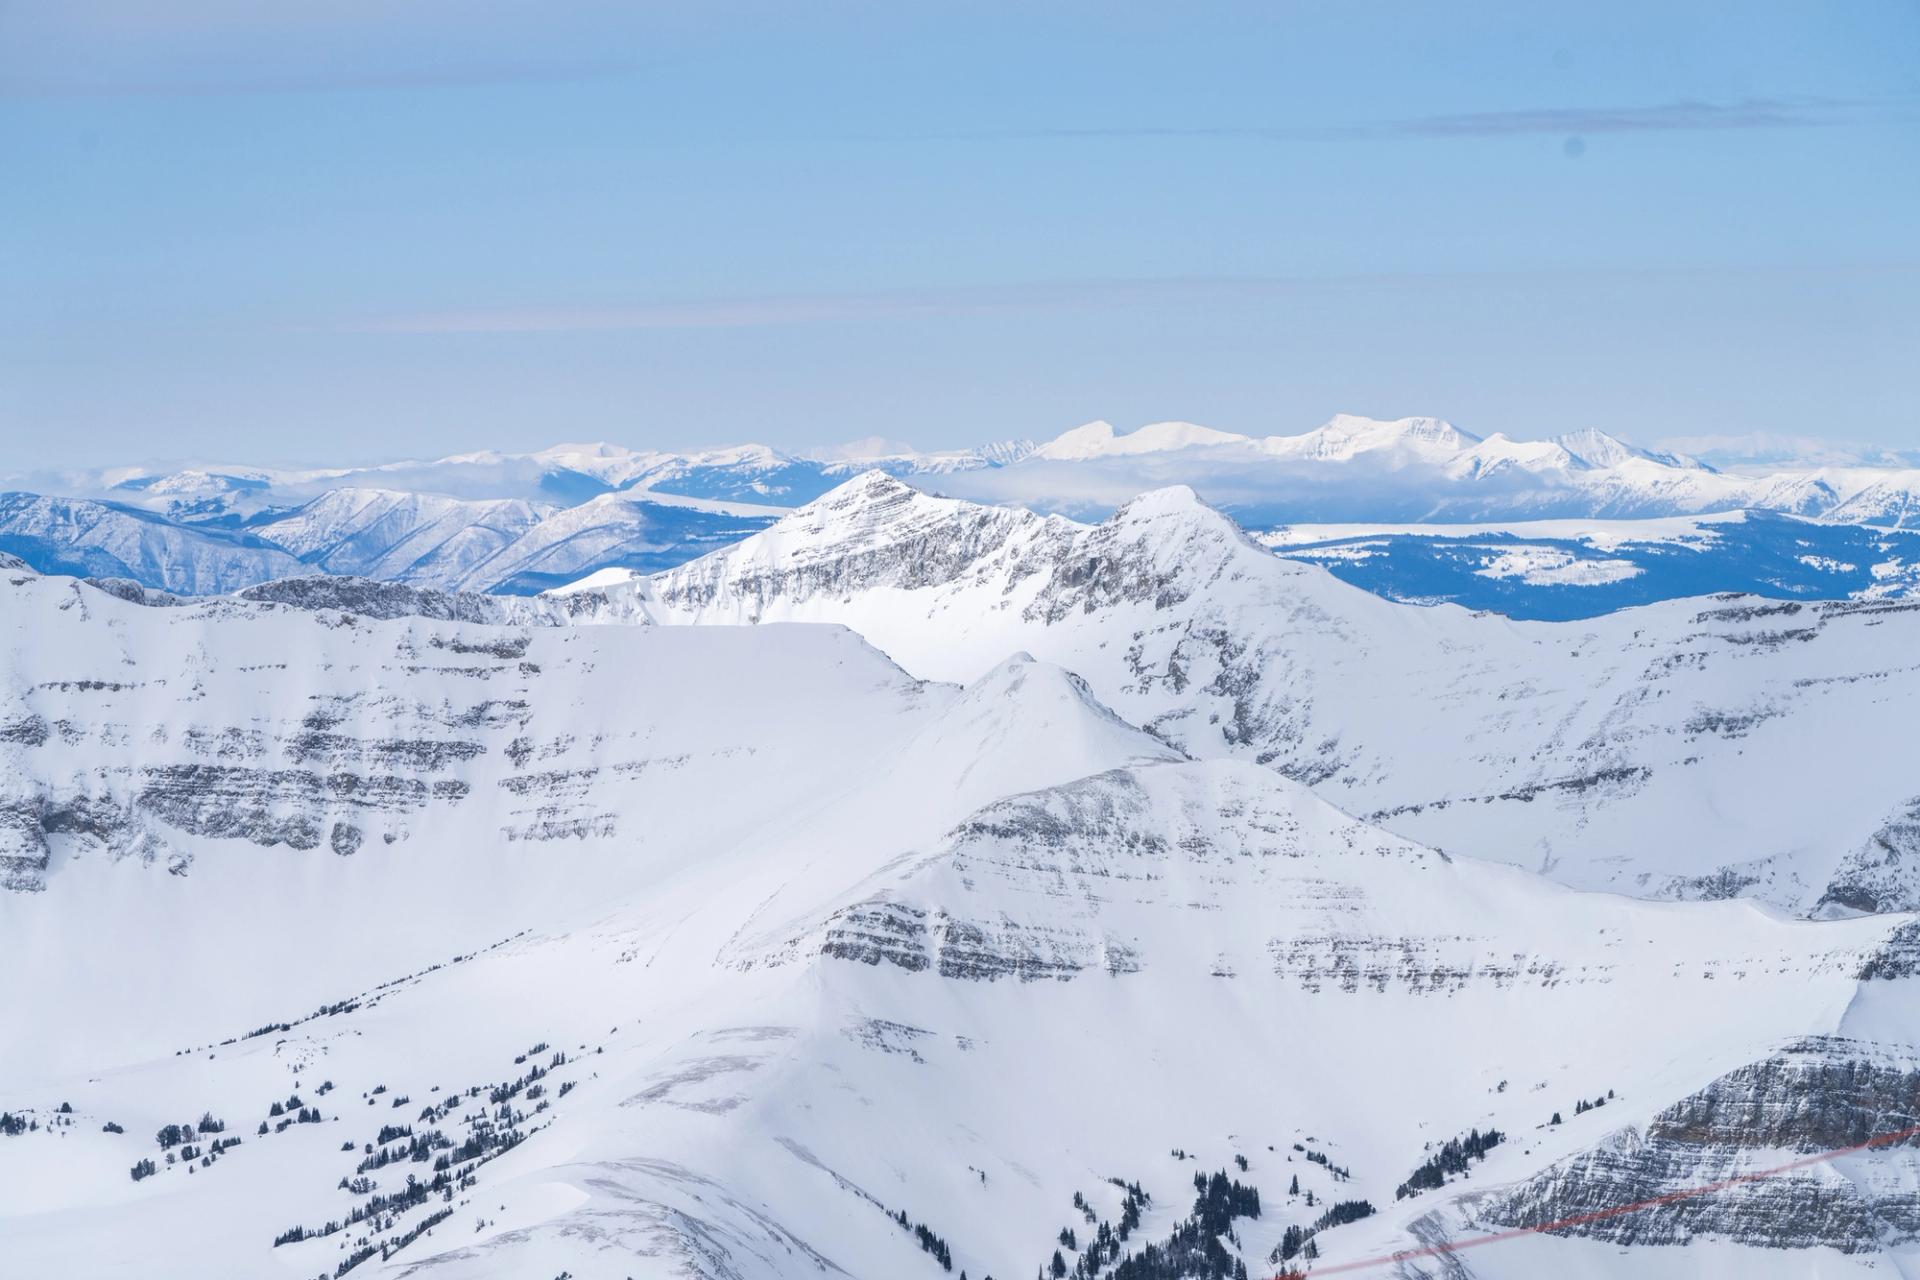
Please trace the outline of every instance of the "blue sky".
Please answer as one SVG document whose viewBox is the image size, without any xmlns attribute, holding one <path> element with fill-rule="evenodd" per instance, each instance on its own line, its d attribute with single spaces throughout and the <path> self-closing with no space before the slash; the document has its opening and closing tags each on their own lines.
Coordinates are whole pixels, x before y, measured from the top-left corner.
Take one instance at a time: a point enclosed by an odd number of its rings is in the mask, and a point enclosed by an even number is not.
<svg viewBox="0 0 1920 1280">
<path fill-rule="evenodd" d="M 363 460 L 602 438 L 642 447 L 758 440 L 794 448 L 877 434 L 929 447 L 1056 432 L 1096 416 L 1126 427 L 1174 417 L 1247 432 L 1303 431 L 1335 412 L 1442 415 L 1473 431 L 1535 436 L 1593 425 L 1639 440 L 1760 432 L 1920 446 L 1920 8 L 1911 3 L 1787 4 L 733 5 L 186 0 L 10 0 L 0 14 L 0 439 L 12 468 L 188 457 L 265 462 Z"/>
</svg>

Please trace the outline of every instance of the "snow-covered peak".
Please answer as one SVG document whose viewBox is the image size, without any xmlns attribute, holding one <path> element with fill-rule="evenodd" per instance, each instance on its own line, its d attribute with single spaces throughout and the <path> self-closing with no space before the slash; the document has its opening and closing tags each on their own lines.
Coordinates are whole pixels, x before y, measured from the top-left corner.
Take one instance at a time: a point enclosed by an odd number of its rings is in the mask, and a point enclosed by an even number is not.
<svg viewBox="0 0 1920 1280">
<path fill-rule="evenodd" d="M 1270 437 L 1261 443 L 1264 451 L 1277 457 L 1324 461 L 1347 461 L 1364 454 L 1397 453 L 1428 461 L 1446 461 L 1479 440 L 1442 419 L 1427 417 L 1411 417 L 1392 420 L 1378 420 L 1356 415 L 1338 414 L 1316 429 L 1302 435 Z"/>
<path fill-rule="evenodd" d="M 1462 451 L 1446 464 L 1448 473 L 1458 478 L 1475 478 L 1486 477 L 1505 470 L 1517 470 L 1532 473 L 1567 473 L 1582 464 L 1567 448 L 1554 441 L 1516 441 L 1500 433 L 1494 433 Z"/>
<path fill-rule="evenodd" d="M 1081 676 L 1019 650 L 966 686 L 960 698 L 902 753 L 896 773 L 962 779 L 961 808 L 970 809 L 994 797 L 1054 784 L 1124 765 L 1185 759 L 1182 754 L 1118 716 L 1098 699 Z"/>
<path fill-rule="evenodd" d="M 1203 500 L 1191 487 L 1183 484 L 1153 489 L 1122 505 L 1110 519 L 1095 529 L 1095 536 L 1104 540 L 1138 543 L 1170 573 L 1202 575 L 1207 571 L 1207 563 L 1225 557 L 1251 555 L 1262 573 L 1277 577 L 1293 577 L 1289 569 L 1271 575 L 1272 555 L 1249 538 L 1244 530 L 1229 516 Z"/>
<path fill-rule="evenodd" d="M 1121 505 L 1115 513 L 1114 520 L 1121 523 L 1180 518 L 1211 519 L 1231 523 L 1227 518 L 1203 501 L 1190 485 L 1176 484 L 1149 490 Z"/>
<path fill-rule="evenodd" d="M 1117 435 L 1113 425 L 1103 420 L 1096 420 L 1068 430 L 1035 450 L 1032 457 L 1042 460 L 1067 461 L 1102 456 L 1111 446 Z"/>
<path fill-rule="evenodd" d="M 550 589 L 542 594 L 546 596 L 561 597 L 591 591 L 599 591 L 626 586 L 643 579 L 647 576 L 629 568 L 607 567 L 598 570 L 572 582 Z"/>
<path fill-rule="evenodd" d="M 1191 423 L 1174 421 L 1149 424 L 1127 434 L 1118 434 L 1109 422 L 1095 421 L 1068 431 L 1033 452 L 1033 458 L 1052 461 L 1075 461 L 1177 451 L 1192 448 L 1249 443 L 1248 437 Z"/>
<path fill-rule="evenodd" d="M 1615 466 L 1635 456 L 1645 456 L 1643 452 L 1604 432 L 1593 427 L 1557 436 L 1555 442 L 1576 458 L 1590 466 L 1600 468 Z"/>
<path fill-rule="evenodd" d="M 1587 466 L 1599 469 L 1618 467 L 1635 460 L 1650 461 L 1666 467 L 1710 473 L 1713 469 L 1690 457 L 1678 453 L 1653 451 L 1635 446 L 1596 428 L 1587 428 L 1555 437 L 1553 441 Z"/>
<path fill-rule="evenodd" d="M 892 510 L 902 503 L 909 503 L 925 495 L 886 471 L 872 468 L 862 472 L 799 509 L 796 515 L 829 511 L 852 518 L 858 518 L 870 511 Z"/>
</svg>

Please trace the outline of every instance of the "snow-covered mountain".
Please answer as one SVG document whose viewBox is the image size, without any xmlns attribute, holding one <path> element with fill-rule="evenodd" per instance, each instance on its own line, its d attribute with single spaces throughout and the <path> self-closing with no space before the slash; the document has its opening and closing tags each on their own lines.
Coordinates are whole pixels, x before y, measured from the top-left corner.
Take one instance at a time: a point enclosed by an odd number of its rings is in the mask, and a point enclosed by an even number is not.
<svg viewBox="0 0 1920 1280">
<path fill-rule="evenodd" d="M 1895 495 L 1915 493 L 1912 475 L 1875 467 L 1779 466 L 1753 473 L 1727 474 L 1683 454 L 1638 448 L 1594 428 L 1543 440 L 1515 440 L 1496 434 L 1481 438 L 1439 419 L 1419 417 L 1387 421 L 1341 414 L 1303 434 L 1254 437 L 1178 422 L 1152 424 L 1123 435 L 1106 422 L 1087 423 L 1037 448 L 1020 466 L 958 477 L 942 491 L 987 500 L 1010 501 L 1081 516 L 1103 514 L 1142 489 L 1184 483 L 1252 529 L 1297 522 L 1477 522 L 1552 519 L 1639 519 L 1755 509 L 1902 527 L 1904 509 Z M 1850 509 L 1843 504 L 1870 488 L 1880 495 Z"/>
<path fill-rule="evenodd" d="M 90 500 L 40 496 L 26 493 L 0 493 L 0 548 L 44 572 L 127 579 L 149 586 L 193 594 L 215 594 L 305 571 L 296 555 L 255 535 L 229 529 L 186 527 L 143 511 Z"/>
<path fill-rule="evenodd" d="M 262 524 L 263 535 L 319 571 L 403 582 L 456 585 L 556 512 L 554 506 L 509 499 L 466 501 L 441 496 L 344 487 L 328 491 L 285 517 Z"/>
<path fill-rule="evenodd" d="M 854 628 L 919 676 L 968 680 L 1014 649 L 1078 671 L 1114 709 L 1193 756 L 1252 758 L 1411 838 L 1539 869 L 1571 884 L 1653 896 L 1755 895 L 1794 912 L 1920 907 L 1918 866 L 1890 836 L 1920 794 L 1902 744 L 1920 704 L 1920 671 L 1897 656 L 1920 647 L 1920 608 L 1905 600 L 1802 604 L 1737 596 L 1673 601 L 1575 623 L 1522 623 L 1447 607 L 1408 609 L 1347 586 L 1318 568 L 1273 556 L 1184 487 L 1147 493 L 1098 526 L 926 495 L 879 473 L 866 475 L 738 545 L 626 587 L 629 608 L 656 621 L 704 624 L 831 620 Z M 1805 805 L 1810 789 L 1832 803 Z"/>
<path fill-rule="evenodd" d="M 1150 495 L 1101 528 L 942 501 L 869 476 L 704 565 L 752 565 L 751 582 L 693 569 L 499 608 L 681 611 L 798 602 L 866 602 L 950 635 L 965 684 L 926 682 L 841 626 L 567 626 L 422 615 L 428 589 L 318 579 L 285 600 L 136 601 L 71 580 L 0 565 L 0 829 L 7 843 L 0 929 L 29 964 L 0 993 L 0 1233 L 8 1267 L 29 1275 L 503 1277 L 1025 1276 L 1031 1268 L 1129 1280 L 1327 1270 L 1683 1191 L 1683 1206 L 1375 1268 L 1380 1275 L 1798 1277 L 1903 1274 L 1916 1264 L 1915 1145 L 1899 1141 L 1773 1178 L 1695 1189 L 1912 1124 L 1920 920 L 1901 914 L 1793 922 L 1740 901 L 1662 903 L 1591 892 L 1386 831 L 1251 753 L 1207 750 L 1205 715 L 1177 713 L 1181 698 L 1241 696 L 1200 620 L 1292 619 L 1285 643 L 1366 649 L 1381 680 L 1397 661 L 1463 676 L 1428 693 L 1461 721 L 1423 754 L 1485 756 L 1499 749 L 1470 692 L 1512 651 L 1531 665 L 1502 685 L 1521 755 L 1534 704 L 1581 667 L 1544 628 L 1391 605 L 1263 553 L 1184 493 Z M 1837 615 L 1812 639 L 1771 642 L 1781 618 L 1699 620 L 1669 699 L 1723 695 L 1789 655 L 1841 647 Z M 1105 700 L 1099 644 L 1074 650 L 1089 677 L 1016 651 L 988 659 L 995 618 L 1027 615 L 1034 639 L 1105 633 L 1141 669 Z M 1877 612 L 1852 673 L 1893 699 L 1902 613 Z M 1499 628 L 1515 648 L 1462 649 L 1432 618 Z M 1850 811 L 1822 774 L 1796 792 L 1830 818 Z M 1849 703 L 1845 727 L 1864 757 L 1876 732 Z M 1609 636 L 1563 627 L 1601 665 Z M 1297 687 L 1302 727 L 1331 688 Z M 1272 631 L 1243 639 L 1271 663 Z"/>
<path fill-rule="evenodd" d="M 1561 573 L 1503 572 L 1522 560 L 1394 540 L 1373 543 L 1349 579 L 1404 601 L 1449 599 L 1524 616 L 1574 617 L 1700 591 L 1751 590 L 1785 599 L 1901 595 L 1912 585 L 1914 558 L 1894 542 L 1868 552 L 1876 531 L 1920 526 L 1920 472 L 1822 454 L 1818 465 L 1718 470 L 1683 454 L 1636 447 L 1595 429 L 1534 441 L 1474 435 L 1433 417 L 1383 421 L 1343 414 L 1304 434 L 1254 437 L 1176 421 L 1125 432 L 1095 421 L 1038 446 L 1024 440 L 930 453 L 878 438 L 796 455 L 756 444 L 691 452 L 640 451 L 609 443 L 567 444 L 522 454 L 487 451 L 360 468 L 272 469 L 200 465 L 179 469 L 122 468 L 29 478 L 0 500 L 0 542 L 45 571 L 127 577 L 151 589 L 193 594 L 225 591 L 297 572 L 276 550 L 294 555 L 309 572 L 345 573 L 449 590 L 536 591 L 600 569 L 669 567 L 748 534 L 866 470 L 880 470 L 933 492 L 1097 520 L 1145 490 L 1183 483 L 1252 531 L 1275 534 L 1328 523 L 1384 531 L 1409 524 L 1502 525 L 1584 521 L 1597 539 L 1621 521 L 1707 519 L 1751 510 L 1807 518 L 1797 555 L 1770 538 L 1691 537 L 1682 562 L 1646 555 L 1607 571 L 1577 565 L 1567 545 L 1514 548 L 1529 565 L 1551 561 Z M 1652 528 L 1622 540 L 1650 547 L 1672 542 Z M 1607 592 L 1564 590 L 1601 583 Z"/>
</svg>

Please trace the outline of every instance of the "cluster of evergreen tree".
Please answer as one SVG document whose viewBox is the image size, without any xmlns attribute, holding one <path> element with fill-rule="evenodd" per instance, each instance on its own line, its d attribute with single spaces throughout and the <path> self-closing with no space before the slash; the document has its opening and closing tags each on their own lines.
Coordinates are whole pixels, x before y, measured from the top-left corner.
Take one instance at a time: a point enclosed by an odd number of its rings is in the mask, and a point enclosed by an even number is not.
<svg viewBox="0 0 1920 1280">
<path fill-rule="evenodd" d="M 0 1111 L 0 1136 L 19 1136 L 38 1126 L 26 1116 Z"/>
<path fill-rule="evenodd" d="M 1583 1100 L 1576 1100 L 1575 1114 L 1578 1115 L 1606 1105 L 1615 1095 L 1610 1089 L 1604 1097 L 1599 1097 L 1590 1102 Z"/>
<path fill-rule="evenodd" d="M 1109 1274 L 1112 1280 L 1246 1280 L 1248 1275 L 1244 1262 L 1228 1251 L 1216 1235 L 1208 1234 L 1195 1219 L 1188 1219 L 1177 1226 L 1165 1242 L 1152 1244 L 1118 1262 Z"/>
<path fill-rule="evenodd" d="M 1376 1213 L 1375 1207 L 1368 1201 L 1363 1199 L 1336 1202 L 1315 1221 L 1315 1231 L 1327 1229 L 1360 1220 Z"/>
<path fill-rule="evenodd" d="M 945 1271 L 952 1271 L 951 1253 L 948 1244 L 924 1223 L 912 1224 L 904 1208 L 892 1215 L 903 1230 L 910 1230 L 923 1250 L 935 1258 Z"/>
<path fill-rule="evenodd" d="M 1063 1228 L 1059 1238 L 1062 1247 L 1079 1254 L 1071 1266 L 1057 1249 L 1055 1255 L 1062 1269 L 1058 1274 L 1064 1276 L 1070 1271 L 1075 1280 L 1084 1280 L 1097 1274 L 1102 1267 L 1119 1258 L 1122 1245 L 1139 1225 L 1143 1210 L 1151 1204 L 1151 1195 L 1136 1182 L 1131 1183 L 1119 1178 L 1109 1178 L 1109 1182 L 1123 1191 L 1123 1197 L 1118 1227 L 1107 1221 L 1099 1219 L 1082 1193 L 1074 1193 L 1074 1207 L 1080 1209 L 1088 1224 L 1097 1223 L 1084 1248 L 1080 1250 L 1078 1234 L 1071 1228 Z M 1043 1274 L 1052 1268 L 1052 1263 L 1042 1269 Z"/>
<path fill-rule="evenodd" d="M 390 1195 L 377 1193 L 352 1209 L 344 1220 L 330 1220 L 317 1229 L 295 1225 L 275 1238 L 275 1246 L 331 1235 L 345 1228 L 364 1221 L 376 1221 L 375 1231 L 388 1229 L 396 1217 L 422 1204 L 435 1195 L 450 1201 L 455 1183 L 449 1174 L 440 1173 L 429 1182 L 420 1182 L 410 1174 L 404 1188 Z"/>
<path fill-rule="evenodd" d="M 155 1163 L 151 1158 L 141 1158 L 131 1169 L 131 1179 L 137 1182 L 158 1172 Z"/>
<path fill-rule="evenodd" d="M 384 1243 L 380 1249 L 380 1255 L 383 1261 L 392 1256 L 436 1225 L 452 1216 L 453 1210 L 449 1208 L 443 1208 L 425 1217 L 406 1232 Z"/>
<path fill-rule="evenodd" d="M 1287 1227 L 1278 1248 L 1278 1257 L 1284 1261 L 1300 1256 L 1310 1260 L 1318 1257 L 1318 1250 L 1311 1237 L 1312 1233 L 1311 1229 L 1292 1224 Z"/>
<path fill-rule="evenodd" d="M 1130 1183 L 1118 1178 L 1110 1178 L 1109 1182 L 1123 1190 L 1123 1200 L 1119 1224 L 1114 1234 L 1118 1240 L 1124 1241 L 1139 1224 L 1143 1209 L 1151 1205 L 1151 1196 L 1136 1182 Z"/>
<path fill-rule="evenodd" d="M 367 1153 L 357 1166 L 355 1172 L 363 1174 L 383 1168 L 390 1164 L 408 1160 L 422 1162 L 429 1160 L 435 1152 L 451 1148 L 455 1145 L 436 1128 L 415 1135 L 410 1126 L 382 1126 L 377 1141 L 379 1145 L 367 1144 Z M 405 1138 L 406 1146 L 389 1147 L 385 1144 Z M 436 1168 L 444 1168 L 448 1165 L 437 1165 Z"/>
<path fill-rule="evenodd" d="M 1376 1209 L 1366 1199 L 1334 1202 L 1308 1229 L 1291 1224 L 1285 1231 L 1277 1254 L 1284 1261 L 1299 1256 L 1309 1260 L 1318 1257 L 1318 1248 L 1312 1238 L 1322 1231 L 1359 1220 L 1372 1215 Z"/>
<path fill-rule="evenodd" d="M 1310 1162 L 1316 1163 L 1327 1169 L 1334 1178 L 1341 1181 L 1350 1180 L 1350 1171 L 1346 1167 L 1334 1165 L 1326 1154 L 1313 1150 L 1304 1150 L 1305 1158 Z"/>
<path fill-rule="evenodd" d="M 493 1087 L 488 1093 L 489 1102 L 497 1106 L 515 1097 L 547 1075 L 552 1066 L 557 1066 L 565 1061 L 564 1054 L 556 1054 L 550 1067 L 543 1067 L 537 1063 L 533 1064 L 525 1074 L 515 1079 Z"/>
<path fill-rule="evenodd" d="M 362 1263 L 373 1257 L 378 1251 L 375 1246 L 368 1244 L 353 1250 L 338 1266 L 333 1273 L 334 1280 L 337 1280 Z"/>
<path fill-rule="evenodd" d="M 1444 1185 L 1448 1177 L 1466 1173 L 1471 1161 L 1484 1159 L 1487 1151 L 1500 1144 L 1505 1136 L 1498 1130 L 1493 1128 L 1483 1134 L 1475 1128 L 1465 1139 L 1450 1139 L 1429 1159 L 1416 1168 L 1409 1178 L 1396 1189 L 1396 1199 L 1403 1199 L 1429 1189 L 1436 1189 Z"/>
<path fill-rule="evenodd" d="M 466 1140 L 440 1155 L 433 1166 L 436 1172 L 473 1160 L 478 1160 L 482 1163 L 510 1150 L 524 1140 L 524 1134 L 516 1127 L 497 1127 L 484 1119 L 474 1124 Z"/>
<path fill-rule="evenodd" d="M 1215 1235 L 1226 1234 L 1231 1228 L 1231 1221 L 1236 1217 L 1260 1218 L 1261 1208 L 1258 1189 L 1231 1179 L 1222 1171 L 1209 1176 L 1196 1173 L 1194 1181 L 1198 1195 L 1194 1205 L 1193 1217 L 1206 1232 Z"/>
<path fill-rule="evenodd" d="M 1221 1171 L 1210 1175 L 1194 1174 L 1196 1196 L 1191 1215 L 1176 1226 L 1165 1241 L 1152 1243 L 1121 1260 L 1120 1245 L 1140 1223 L 1141 1210 L 1152 1202 L 1146 1192 L 1136 1184 L 1112 1180 L 1125 1191 L 1120 1227 L 1116 1230 L 1103 1220 L 1071 1268 L 1057 1249 L 1041 1279 L 1089 1280 L 1110 1263 L 1114 1264 L 1107 1280 L 1247 1280 L 1245 1264 L 1221 1240 L 1235 1240 L 1232 1224 L 1236 1218 L 1259 1218 L 1261 1210 L 1258 1189 L 1240 1183 Z M 1078 1238 L 1070 1228 L 1061 1232 L 1061 1243 L 1071 1249 Z"/>
</svg>

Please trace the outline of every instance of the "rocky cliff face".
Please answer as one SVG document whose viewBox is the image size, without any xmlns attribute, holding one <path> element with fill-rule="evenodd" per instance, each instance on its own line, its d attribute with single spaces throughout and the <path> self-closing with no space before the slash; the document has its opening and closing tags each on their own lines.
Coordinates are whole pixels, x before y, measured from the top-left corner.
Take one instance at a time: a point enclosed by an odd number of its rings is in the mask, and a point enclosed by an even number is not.
<svg viewBox="0 0 1920 1280">
<path fill-rule="evenodd" d="M 605 592 L 583 591 L 558 596 L 516 597 L 445 590 L 356 577 L 315 575 L 282 579 L 252 587 L 237 593 L 242 600 L 283 605 L 306 610 L 325 610 L 382 620 L 409 616 L 486 625 L 557 626 L 604 620 L 610 600 Z M 622 613 L 619 621 L 644 626 L 645 617 Z"/>
<path fill-rule="evenodd" d="M 1627 1245 L 1681 1245 L 1710 1238 L 1769 1249 L 1829 1247 L 1847 1253 L 1879 1250 L 1920 1240 L 1920 1204 L 1911 1191 L 1920 1165 L 1920 1137 L 1906 1132 L 1920 1121 L 1920 1062 L 1906 1045 L 1893 1049 L 1841 1038 L 1821 1037 L 1799 1041 L 1766 1058 L 1735 1070 L 1660 1112 L 1643 1130 L 1621 1130 L 1600 1145 L 1547 1170 L 1515 1189 L 1475 1201 L 1472 1212 L 1486 1226 L 1535 1227 Z M 1842 1157 L 1769 1172 L 1800 1160 L 1858 1147 L 1891 1134 L 1899 1140 Z M 1627 1213 L 1620 1209 L 1650 1201 L 1659 1202 Z"/>
<path fill-rule="evenodd" d="M 1842 861 L 1816 904 L 1818 908 L 1843 911 L 1908 911 L 1920 909 L 1920 795 L 1898 807 L 1852 854 Z"/>
</svg>

